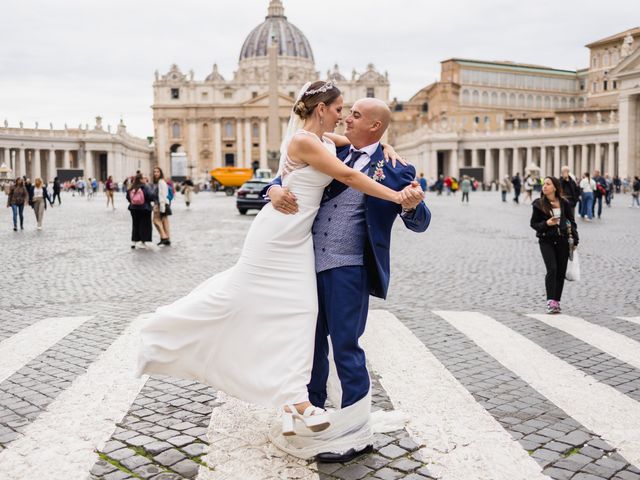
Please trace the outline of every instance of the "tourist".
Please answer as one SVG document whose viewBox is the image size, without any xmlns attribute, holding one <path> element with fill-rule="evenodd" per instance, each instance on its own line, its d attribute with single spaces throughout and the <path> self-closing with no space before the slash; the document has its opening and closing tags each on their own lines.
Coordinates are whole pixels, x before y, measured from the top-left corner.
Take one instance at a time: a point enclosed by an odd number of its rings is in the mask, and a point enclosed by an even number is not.
<svg viewBox="0 0 640 480">
<path fill-rule="evenodd" d="M 169 198 L 169 189 L 162 170 L 160 167 L 156 166 L 153 171 L 153 192 L 154 196 L 153 217 L 153 222 L 160 236 L 160 241 L 158 245 L 170 246 L 170 228 L 168 215 L 172 215 Z"/>
<path fill-rule="evenodd" d="M 105 184 L 105 191 L 107 199 L 107 208 L 109 208 L 109 204 L 112 204 L 111 205 L 114 211 L 115 210 L 114 197 L 114 195 L 115 185 L 113 181 L 113 177 L 110 175 L 107 180 Z"/>
<path fill-rule="evenodd" d="M 513 200 L 517 205 L 519 202 L 519 197 L 521 192 L 521 188 L 522 184 L 520 176 L 518 172 L 517 172 L 513 177 L 511 181 L 514 189 L 514 196 Z"/>
<path fill-rule="evenodd" d="M 532 196 L 534 188 L 535 182 L 536 184 L 535 177 L 531 174 L 529 174 L 525 177 L 524 182 L 524 188 L 525 192 L 524 201 L 527 202 L 527 200 L 532 203 Z"/>
<path fill-rule="evenodd" d="M 508 175 L 505 175 L 500 183 L 500 190 L 501 192 L 502 202 L 506 202 L 507 200 L 507 194 L 510 192 L 511 188 L 511 184 L 510 179 Z"/>
<path fill-rule="evenodd" d="M 185 198 L 185 202 L 187 207 L 189 207 L 191 203 L 194 186 L 194 184 L 190 177 L 186 177 L 185 181 L 183 183 L 182 192 Z"/>
<path fill-rule="evenodd" d="M 52 205 L 54 205 L 41 178 L 36 178 L 35 181 L 34 186 L 29 192 L 29 203 L 34 210 L 36 218 L 38 231 L 42 229 L 42 225 L 44 213 L 47 207 L 47 200 Z"/>
<path fill-rule="evenodd" d="M 637 208 L 640 208 L 640 177 L 636 176 L 635 175 L 634 180 L 632 186 L 631 199 L 631 203 L 630 208 L 632 208 L 635 202 Z"/>
<path fill-rule="evenodd" d="M 153 198 L 153 192 L 148 186 L 144 184 L 142 174 L 137 174 L 132 183 L 130 189 L 126 192 L 126 197 L 129 203 L 129 209 L 132 219 L 132 227 L 131 248 L 135 249 L 137 245 L 146 248 L 146 242 L 151 242 L 152 237 L 151 213 L 152 209 L 151 202 Z"/>
<path fill-rule="evenodd" d="M 468 176 L 464 174 L 460 187 L 462 194 L 462 202 L 464 203 L 466 197 L 467 205 L 469 202 L 469 193 L 472 187 L 472 183 Z"/>
<path fill-rule="evenodd" d="M 423 192 L 426 192 L 427 190 L 427 181 L 425 177 L 424 178 L 424 173 L 420 173 L 418 181 L 421 188 Z"/>
<path fill-rule="evenodd" d="M 587 216 L 587 221 L 591 221 L 593 217 L 593 211 L 594 191 L 596 188 L 596 184 L 594 180 L 590 178 L 589 172 L 586 172 L 583 177 L 580 183 L 581 195 L 581 202 L 580 215 L 583 219 Z"/>
<path fill-rule="evenodd" d="M 53 188 L 53 192 L 52 203 L 55 202 L 56 196 L 57 198 L 60 206 L 61 204 L 61 199 L 60 195 L 61 187 L 58 177 L 54 177 Z"/>
<path fill-rule="evenodd" d="M 602 210 L 602 202 L 603 198 L 606 198 L 607 192 L 607 186 L 605 178 L 601 175 L 599 170 L 594 170 L 594 172 L 592 180 L 595 182 L 596 186 L 593 193 L 594 197 L 592 208 L 592 217 L 596 217 L 596 203 L 597 205 L 597 216 L 599 220 L 601 218 Z"/>
<path fill-rule="evenodd" d="M 541 196 L 533 202 L 530 226 L 535 230 L 546 269 L 545 283 L 547 303 L 546 308 L 548 314 L 562 313 L 560 304 L 570 252 L 578 246 L 579 239 L 572 208 L 570 204 L 562 195 L 562 187 L 558 178 L 547 176 L 544 181 L 542 188 Z"/>
<path fill-rule="evenodd" d="M 565 199 L 569 202 L 574 212 L 580 197 L 580 193 L 579 188 L 572 176 L 570 174 L 570 170 L 568 166 L 563 166 L 561 170 L 561 176 L 560 180 L 562 187 L 562 194 Z"/>
<path fill-rule="evenodd" d="M 17 219 L 20 218 L 20 229 L 23 230 L 24 216 L 23 214 L 25 205 L 28 203 L 29 195 L 22 178 L 17 178 L 15 184 L 11 186 L 8 193 L 7 206 L 12 209 L 13 219 L 13 230 L 17 232 Z"/>
</svg>

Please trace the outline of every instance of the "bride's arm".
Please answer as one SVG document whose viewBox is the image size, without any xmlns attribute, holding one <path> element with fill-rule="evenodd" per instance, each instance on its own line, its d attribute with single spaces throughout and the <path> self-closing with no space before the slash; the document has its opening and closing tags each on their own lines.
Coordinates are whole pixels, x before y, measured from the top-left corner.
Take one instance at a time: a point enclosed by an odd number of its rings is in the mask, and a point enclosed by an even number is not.
<svg viewBox="0 0 640 480">
<path fill-rule="evenodd" d="M 305 136 L 299 135 L 292 140 L 288 150 L 289 158 L 307 163 L 323 173 L 332 177 L 343 183 L 368 195 L 390 201 L 398 204 L 402 203 L 401 194 L 373 180 L 366 175 L 345 165 L 341 160 L 331 154 L 315 139 L 309 136 Z"/>
<path fill-rule="evenodd" d="M 349 140 L 346 136 L 334 133 L 326 132 L 322 135 L 332 141 L 336 146 L 338 148 L 345 146 L 350 145 L 351 142 Z"/>
</svg>

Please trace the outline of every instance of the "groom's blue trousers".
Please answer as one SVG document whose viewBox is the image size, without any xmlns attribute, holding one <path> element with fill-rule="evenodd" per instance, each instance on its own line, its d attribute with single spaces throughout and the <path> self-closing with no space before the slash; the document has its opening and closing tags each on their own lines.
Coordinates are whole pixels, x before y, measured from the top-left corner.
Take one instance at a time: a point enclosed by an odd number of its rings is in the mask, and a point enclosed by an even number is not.
<svg viewBox="0 0 640 480">
<path fill-rule="evenodd" d="M 308 386 L 310 403 L 323 409 L 327 398 L 327 383 L 329 372 L 328 354 L 329 350 L 328 339 L 330 338 L 333 350 L 333 355 L 342 389 L 342 408 L 352 405 L 367 395 L 370 386 L 365 354 L 357 341 L 364 332 L 369 308 L 369 284 L 365 266 L 348 266 L 331 269 L 317 274 L 317 282 L 319 305 L 319 312 L 316 330 L 315 349 L 311 380 Z"/>
</svg>

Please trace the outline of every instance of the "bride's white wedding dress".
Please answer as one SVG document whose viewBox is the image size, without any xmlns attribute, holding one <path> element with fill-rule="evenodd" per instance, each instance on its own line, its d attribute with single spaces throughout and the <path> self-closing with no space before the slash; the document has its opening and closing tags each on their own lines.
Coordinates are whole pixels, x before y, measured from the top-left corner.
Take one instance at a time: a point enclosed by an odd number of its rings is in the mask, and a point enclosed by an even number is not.
<svg viewBox="0 0 640 480">
<path fill-rule="evenodd" d="M 282 179 L 285 186 L 296 195 L 299 209 L 296 215 L 281 214 L 268 203 L 255 218 L 248 232 L 239 260 L 233 267 L 206 280 L 186 296 L 167 306 L 158 308 L 142 329 L 138 374 L 160 374 L 200 381 L 240 399 L 257 404 L 279 407 L 308 400 L 307 387 L 311 374 L 318 307 L 314 253 L 311 229 L 325 188 L 333 178 L 309 166 L 294 165 L 289 162 Z M 334 156 L 336 152 L 334 143 L 325 138 L 322 143 Z M 313 133 L 302 130 L 296 134 L 308 134 L 319 140 Z"/>
</svg>

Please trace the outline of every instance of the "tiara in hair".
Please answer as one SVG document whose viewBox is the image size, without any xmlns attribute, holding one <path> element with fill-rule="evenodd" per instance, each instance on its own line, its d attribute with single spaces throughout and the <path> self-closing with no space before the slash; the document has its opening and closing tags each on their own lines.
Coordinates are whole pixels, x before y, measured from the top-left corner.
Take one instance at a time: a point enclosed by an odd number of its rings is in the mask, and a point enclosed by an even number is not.
<svg viewBox="0 0 640 480">
<path fill-rule="evenodd" d="M 324 93 L 334 88 L 334 86 L 333 82 L 329 81 L 330 82 L 327 82 L 322 86 L 316 89 L 312 90 L 308 90 L 302 95 L 307 96 L 314 95 L 320 93 Z"/>
</svg>

